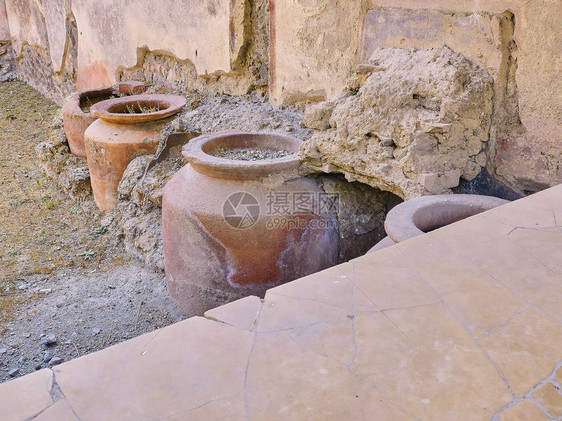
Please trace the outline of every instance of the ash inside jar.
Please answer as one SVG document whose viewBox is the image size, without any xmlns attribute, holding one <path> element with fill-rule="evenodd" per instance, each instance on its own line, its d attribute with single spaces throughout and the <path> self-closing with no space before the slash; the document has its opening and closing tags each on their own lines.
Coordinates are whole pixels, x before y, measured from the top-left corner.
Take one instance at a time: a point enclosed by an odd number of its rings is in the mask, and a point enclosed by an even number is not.
<svg viewBox="0 0 562 421">
<path fill-rule="evenodd" d="M 295 153 L 285 150 L 281 150 L 265 148 L 217 148 L 210 152 L 211 157 L 212 156 L 233 160 L 250 161 L 254 161 L 270 159 L 276 159 L 286 157 Z"/>
</svg>

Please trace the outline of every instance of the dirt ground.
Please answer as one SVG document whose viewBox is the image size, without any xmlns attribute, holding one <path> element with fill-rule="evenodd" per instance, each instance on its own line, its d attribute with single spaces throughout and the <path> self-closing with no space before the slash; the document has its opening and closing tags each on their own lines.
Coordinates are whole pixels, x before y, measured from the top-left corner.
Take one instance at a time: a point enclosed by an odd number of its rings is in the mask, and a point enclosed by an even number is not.
<svg viewBox="0 0 562 421">
<path fill-rule="evenodd" d="M 183 319 L 169 299 L 163 273 L 150 271 L 127 253 L 96 207 L 91 196 L 78 202 L 71 199 L 51 180 L 47 178 L 36 163 L 35 146 L 46 139 L 51 121 L 58 108 L 23 82 L 2 82 L 0 86 L 0 383 L 44 367 L 72 359 Z"/>
</svg>

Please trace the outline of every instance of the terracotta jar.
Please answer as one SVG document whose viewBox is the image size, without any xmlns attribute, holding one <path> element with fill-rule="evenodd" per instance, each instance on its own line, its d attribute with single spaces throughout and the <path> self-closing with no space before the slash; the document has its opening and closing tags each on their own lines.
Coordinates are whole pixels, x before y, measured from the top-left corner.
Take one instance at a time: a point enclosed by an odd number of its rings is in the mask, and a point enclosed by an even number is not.
<svg viewBox="0 0 562 421">
<path fill-rule="evenodd" d="M 90 113 L 90 108 L 94 103 L 111 98 L 117 92 L 112 88 L 101 89 L 78 92 L 72 95 L 68 102 L 62 107 L 64 131 L 72 154 L 81 158 L 86 158 L 86 154 L 84 146 L 84 131 L 98 118 Z"/>
<path fill-rule="evenodd" d="M 261 295 L 269 288 L 327 268 L 337 263 L 338 247 L 337 223 L 335 213 L 317 208 L 322 192 L 315 179 L 298 176 L 299 159 L 297 154 L 301 141 L 291 137 L 275 134 L 224 132 L 192 139 L 183 149 L 183 155 L 189 163 L 174 175 L 166 185 L 163 194 L 163 242 L 166 277 L 170 294 L 181 311 L 188 316 L 200 314 L 211 308 L 250 294 Z M 249 161 L 213 156 L 216 151 L 236 151 L 240 148 L 256 148 L 260 150 L 289 151 L 290 155 L 277 158 Z M 314 200 L 306 209 L 294 200 L 299 197 Z"/>
<path fill-rule="evenodd" d="M 143 92 L 145 85 L 143 82 L 131 81 L 119 83 L 117 88 L 110 87 L 110 88 L 90 90 L 76 93 L 71 96 L 69 100 L 62 108 L 63 122 L 65 133 L 71 153 L 76 156 L 82 158 L 86 158 L 86 154 L 84 146 L 84 131 L 98 118 L 90 112 L 90 108 L 98 102 L 113 98 L 120 94 L 124 95 L 139 94 Z"/>
<path fill-rule="evenodd" d="M 124 172 L 131 160 L 136 156 L 155 153 L 158 146 L 158 136 L 166 123 L 164 119 L 180 111 L 186 102 L 184 97 L 172 95 L 135 95 L 100 102 L 92 106 L 91 111 L 98 119 L 87 128 L 84 135 L 84 140 L 92 188 L 97 206 L 102 210 L 109 210 L 117 206 L 117 188 Z"/>
<path fill-rule="evenodd" d="M 459 195 L 439 195 L 419 197 L 402 203 L 393 208 L 388 214 L 385 220 L 385 230 L 388 235 L 367 252 L 373 252 L 458 221 L 510 202 L 496 197 L 479 195 L 457 194 Z"/>
</svg>

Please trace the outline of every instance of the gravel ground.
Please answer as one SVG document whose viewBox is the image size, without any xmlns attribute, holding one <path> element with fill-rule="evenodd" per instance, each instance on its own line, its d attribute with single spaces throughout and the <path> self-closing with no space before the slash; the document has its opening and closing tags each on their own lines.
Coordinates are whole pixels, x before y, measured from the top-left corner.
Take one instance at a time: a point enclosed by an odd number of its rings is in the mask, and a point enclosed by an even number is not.
<svg viewBox="0 0 562 421">
<path fill-rule="evenodd" d="M 163 273 L 150 271 L 125 252 L 110 222 L 95 206 L 91 196 L 79 202 L 72 200 L 61 191 L 53 180 L 48 179 L 35 163 L 35 146 L 46 139 L 53 116 L 58 108 L 22 82 L 0 82 L 0 372 L 1 382 L 86 354 L 183 319 L 169 299 Z"/>
</svg>

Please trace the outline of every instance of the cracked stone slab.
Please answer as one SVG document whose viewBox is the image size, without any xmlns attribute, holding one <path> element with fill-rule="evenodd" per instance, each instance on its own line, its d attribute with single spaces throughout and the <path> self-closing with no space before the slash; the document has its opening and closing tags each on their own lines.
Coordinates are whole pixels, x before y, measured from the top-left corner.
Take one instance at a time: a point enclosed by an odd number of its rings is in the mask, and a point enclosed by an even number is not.
<svg viewBox="0 0 562 421">
<path fill-rule="evenodd" d="M 529 400 L 525 400 L 507 409 L 498 416 L 499 421 L 528 421 L 532 420 L 535 421 L 550 420 L 540 409 L 535 403 Z"/>
<path fill-rule="evenodd" d="M 560 388 L 549 382 L 544 385 L 539 389 L 531 395 L 548 411 L 548 413 L 553 417 L 562 417 L 562 392 Z"/>
<path fill-rule="evenodd" d="M 245 373 L 245 367 L 253 337 L 251 333 L 223 324 L 197 317 L 173 325 L 159 331 L 144 335 L 79 359 L 74 360 L 55 368 L 57 382 L 80 419 L 117 419 L 122 420 L 159 419 L 171 416 L 179 417 L 201 409 L 205 405 L 220 398 L 222 407 L 240 409 Z"/>
<path fill-rule="evenodd" d="M 462 414 L 462 420 L 490 419 L 498 407 L 506 406 L 512 399 L 505 382 L 481 349 L 443 304 L 391 310 L 383 314 L 371 313 L 357 316 L 356 329 L 358 353 L 356 365 L 357 371 L 400 407 L 417 419 L 455 419 Z"/>
<path fill-rule="evenodd" d="M 505 210 L 501 211 L 496 208 L 486 212 L 486 216 L 502 224 L 510 225 L 514 227 L 529 228 L 549 227 L 556 226 L 554 210 L 558 209 L 555 204 L 546 204 L 538 200 L 520 200 L 507 205 Z M 561 185 L 553 188 L 555 190 L 562 191 Z"/>
<path fill-rule="evenodd" d="M 554 380 L 560 385 L 562 386 L 562 367 L 560 367 L 557 372 L 556 372 L 554 376 Z"/>
<path fill-rule="evenodd" d="M 60 420 L 69 421 L 80 421 L 74 412 L 66 399 L 60 399 L 53 404 L 38 415 L 37 417 L 33 418 L 33 421 L 62 421 Z"/>
<path fill-rule="evenodd" d="M 373 384 L 366 381 L 351 368 L 340 362 L 328 357 L 305 345 L 289 339 L 286 332 L 258 333 L 248 369 L 248 409 L 249 419 L 258 420 L 284 419 L 299 420 L 324 419 L 345 420 L 377 419 L 400 420 L 411 419 L 406 413 L 382 395 Z"/>
<path fill-rule="evenodd" d="M 554 321 L 538 309 L 534 309 L 513 317 L 511 321 L 503 327 L 480 341 L 483 347 L 502 372 L 516 395 L 520 398 L 540 380 L 547 377 L 562 359 L 562 326 Z"/>
<path fill-rule="evenodd" d="M 488 334 L 504 324 L 515 314 L 529 309 L 528 305 L 491 277 L 459 255 L 454 255 L 445 260 L 439 260 L 426 267 L 419 269 L 419 273 L 428 285 L 458 318 L 460 323 L 472 334 L 484 335 Z"/>
<path fill-rule="evenodd" d="M 339 266 L 343 273 L 356 284 L 359 289 L 381 310 L 430 304 L 440 302 L 441 298 L 436 294 L 419 274 L 416 268 L 407 264 L 397 248 L 391 247 L 381 251 L 385 253 L 373 253 L 364 263 L 361 259 Z"/>
<path fill-rule="evenodd" d="M 0 411 L 2 420 L 9 421 L 13 420 L 18 421 L 35 417 L 42 411 L 53 404 L 53 400 L 51 396 L 51 390 L 53 382 L 53 372 L 47 368 L 6 383 L 0 384 Z"/>
<path fill-rule="evenodd" d="M 253 329 L 262 305 L 261 298 L 254 296 L 249 296 L 205 312 L 205 316 L 207 319 L 225 323 L 238 328 L 249 331 Z"/>
<path fill-rule="evenodd" d="M 545 254 L 541 255 L 539 259 L 515 243 L 512 238 L 503 238 L 503 239 L 473 248 L 466 248 L 463 253 L 463 257 L 470 263 L 493 279 L 497 284 L 501 285 L 517 298 L 532 307 L 538 307 L 562 324 L 562 315 L 560 311 L 561 293 L 561 282 L 562 274 L 554 271 L 543 264 L 545 259 L 552 265 L 562 257 L 560 249 L 545 247 Z M 537 230 L 533 232 L 540 234 Z M 562 237 L 562 232 L 558 235 Z"/>
</svg>

